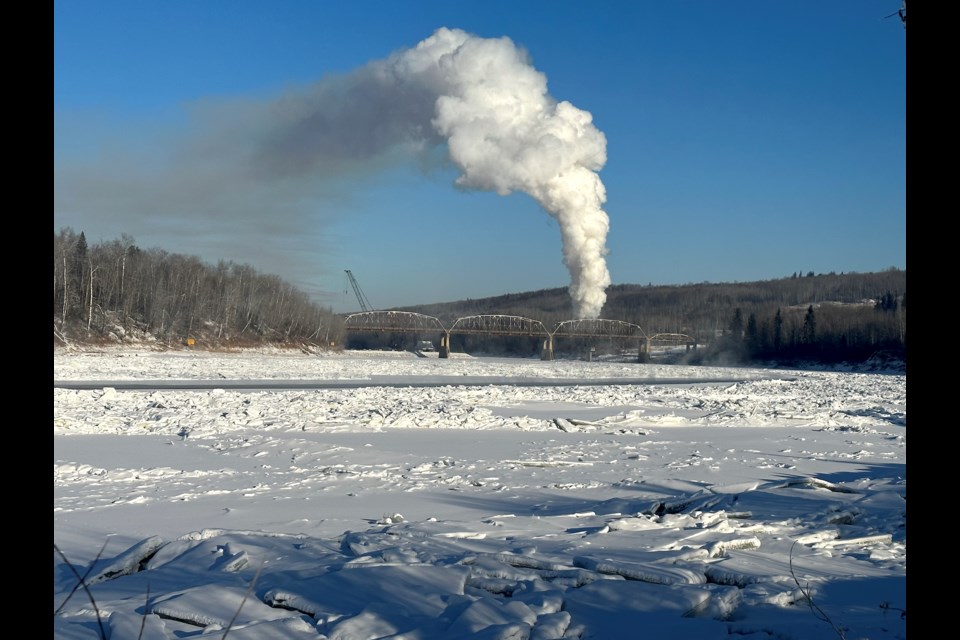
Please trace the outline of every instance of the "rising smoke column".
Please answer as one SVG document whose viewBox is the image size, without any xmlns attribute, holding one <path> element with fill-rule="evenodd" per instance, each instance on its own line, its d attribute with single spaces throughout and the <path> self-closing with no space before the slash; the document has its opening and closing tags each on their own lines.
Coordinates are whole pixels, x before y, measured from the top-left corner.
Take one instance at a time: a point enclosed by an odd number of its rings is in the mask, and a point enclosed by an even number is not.
<svg viewBox="0 0 960 640">
<path fill-rule="evenodd" d="M 343 175 L 375 172 L 389 163 L 431 158 L 430 152 L 444 148 L 460 172 L 458 186 L 507 194 L 517 191 L 530 195 L 559 223 L 564 263 L 571 276 L 570 292 L 578 317 L 598 318 L 611 280 L 604 259 L 609 220 L 602 208 L 607 196 L 597 173 L 606 162 L 606 139 L 593 125 L 591 114 L 548 95 L 546 77 L 532 66 L 527 55 L 508 38 L 487 39 L 444 27 L 417 45 L 343 75 L 332 75 L 269 100 L 203 100 L 193 105 L 188 115 L 189 128 L 170 136 L 164 131 L 153 148 L 75 164 L 55 162 L 55 210 L 99 218 L 135 234 L 152 226 L 187 227 L 222 244 L 228 232 L 234 245 L 246 244 L 260 253 L 268 250 L 267 239 L 283 234 L 298 237 L 331 199 L 332 188 Z"/>
<path fill-rule="evenodd" d="M 532 196 L 559 224 L 563 246 L 563 259 L 571 277 L 570 292 L 578 317 L 597 318 L 605 301 L 610 278 L 604 259 L 609 220 L 601 205 L 606 201 L 605 189 L 597 173 L 606 162 L 606 138 L 592 123 L 592 115 L 565 101 L 558 102 L 548 94 L 546 77 L 530 65 L 528 57 L 507 38 L 483 39 L 458 30 L 441 29 L 411 50 L 397 55 L 392 64 L 402 78 L 407 72 L 439 90 L 432 124 L 445 140 L 452 160 L 463 172 L 456 182 L 461 186 L 498 192 L 502 196 L 518 190 Z"/>
</svg>

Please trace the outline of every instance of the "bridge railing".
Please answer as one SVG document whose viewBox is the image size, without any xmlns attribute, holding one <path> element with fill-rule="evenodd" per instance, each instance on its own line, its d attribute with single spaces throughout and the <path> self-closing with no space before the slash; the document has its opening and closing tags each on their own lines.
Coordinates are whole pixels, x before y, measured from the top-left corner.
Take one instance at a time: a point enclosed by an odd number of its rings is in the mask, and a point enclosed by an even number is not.
<svg viewBox="0 0 960 640">
<path fill-rule="evenodd" d="M 448 331 L 449 334 L 476 334 L 522 336 L 541 336 L 545 337 L 550 334 L 540 321 L 520 316 L 502 315 L 477 315 L 459 318 L 453 323 Z"/>
<path fill-rule="evenodd" d="M 650 336 L 647 340 L 647 351 L 658 348 L 673 348 L 683 346 L 687 351 L 698 348 L 698 343 L 696 339 L 688 335 L 680 333 L 660 333 Z"/>
<path fill-rule="evenodd" d="M 345 318 L 345 328 L 349 331 L 380 331 L 403 332 L 446 331 L 441 322 L 435 317 L 412 312 L 396 311 L 373 311 L 351 314 Z"/>
<path fill-rule="evenodd" d="M 625 321 L 606 319 L 574 319 L 557 323 L 551 333 L 552 337 L 600 337 L 623 338 L 644 338 L 645 334 L 640 326 Z"/>
</svg>

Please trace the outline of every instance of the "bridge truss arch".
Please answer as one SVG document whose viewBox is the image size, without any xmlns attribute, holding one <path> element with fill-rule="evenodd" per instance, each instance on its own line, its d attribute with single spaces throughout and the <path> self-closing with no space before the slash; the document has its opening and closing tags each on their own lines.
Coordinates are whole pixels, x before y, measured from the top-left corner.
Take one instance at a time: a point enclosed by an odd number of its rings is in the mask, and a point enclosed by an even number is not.
<svg viewBox="0 0 960 640">
<path fill-rule="evenodd" d="M 587 339 L 591 344 L 596 338 L 604 339 L 621 344 L 628 341 L 637 341 L 638 358 L 643 350 L 645 342 L 645 334 L 640 326 L 626 321 L 597 318 L 579 318 L 560 322 L 555 325 L 546 342 L 541 357 L 550 360 L 554 359 L 554 342 L 559 339 Z M 593 347 L 591 346 L 590 352 L 592 356 Z"/>
<path fill-rule="evenodd" d="M 697 340 L 689 335 L 680 333 L 658 333 L 647 337 L 648 350 L 653 347 L 670 347 L 685 346 L 687 350 L 698 347 Z"/>
<path fill-rule="evenodd" d="M 449 334 L 476 334 L 522 336 L 537 336 L 548 337 L 549 333 L 544 325 L 538 320 L 518 316 L 506 315 L 476 315 L 459 318 L 453 323 L 448 331 Z"/>
<path fill-rule="evenodd" d="M 396 311 L 369 311 L 348 315 L 345 320 L 345 328 L 349 331 L 375 331 L 408 332 L 416 333 L 430 331 L 446 332 L 442 324 L 436 317 L 412 312 Z"/>
<path fill-rule="evenodd" d="M 607 319 L 593 319 L 585 318 L 564 321 L 557 323 L 551 333 L 552 337 L 597 337 L 620 338 L 646 338 L 641 326 L 624 321 Z"/>
</svg>

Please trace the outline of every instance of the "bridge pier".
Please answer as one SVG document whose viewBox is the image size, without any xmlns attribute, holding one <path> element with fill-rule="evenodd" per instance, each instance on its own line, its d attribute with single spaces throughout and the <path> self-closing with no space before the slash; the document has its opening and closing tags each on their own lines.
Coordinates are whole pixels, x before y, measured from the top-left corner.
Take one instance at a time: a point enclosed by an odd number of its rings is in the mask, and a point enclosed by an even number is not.
<svg viewBox="0 0 960 640">
<path fill-rule="evenodd" d="M 641 339 L 638 348 L 638 363 L 644 363 L 649 362 L 650 344 L 650 337 L 645 337 Z"/>
<path fill-rule="evenodd" d="M 544 340 L 543 346 L 541 352 L 541 361 L 550 361 L 554 360 L 553 337 L 554 336 L 550 335 Z"/>
<path fill-rule="evenodd" d="M 450 351 L 449 342 L 449 332 L 445 332 L 441 334 L 438 352 L 438 357 L 446 359 L 449 358 Z"/>
</svg>

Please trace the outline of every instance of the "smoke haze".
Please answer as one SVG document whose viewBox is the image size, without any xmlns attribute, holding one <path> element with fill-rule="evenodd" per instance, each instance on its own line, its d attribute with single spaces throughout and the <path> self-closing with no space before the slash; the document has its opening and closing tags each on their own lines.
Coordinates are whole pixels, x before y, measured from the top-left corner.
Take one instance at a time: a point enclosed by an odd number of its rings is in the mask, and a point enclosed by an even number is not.
<svg viewBox="0 0 960 640">
<path fill-rule="evenodd" d="M 397 162 L 430 162 L 443 147 L 460 173 L 455 183 L 462 188 L 493 191 L 501 195 L 522 191 L 535 199 L 560 227 L 563 261 L 570 275 L 569 291 L 578 317 L 598 318 L 611 280 L 605 262 L 608 217 L 602 208 L 607 194 L 597 173 L 606 163 L 606 138 L 593 124 L 591 114 L 548 95 L 546 77 L 531 65 L 527 54 L 507 38 L 487 39 L 443 27 L 417 45 L 343 75 L 328 77 L 269 101 L 209 101 L 192 106 L 188 129 L 163 139 L 150 158 L 111 158 L 92 163 L 55 162 L 55 215 L 58 211 L 114 217 L 121 231 L 130 231 L 130 219 L 158 219 L 174 226 L 178 220 L 229 221 L 231 226 L 255 223 L 267 214 L 276 232 L 306 232 L 311 219 L 342 195 L 335 185 L 349 175 L 365 175 Z"/>
</svg>

